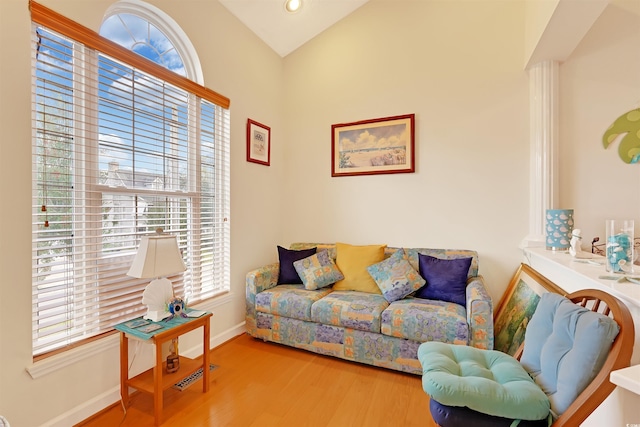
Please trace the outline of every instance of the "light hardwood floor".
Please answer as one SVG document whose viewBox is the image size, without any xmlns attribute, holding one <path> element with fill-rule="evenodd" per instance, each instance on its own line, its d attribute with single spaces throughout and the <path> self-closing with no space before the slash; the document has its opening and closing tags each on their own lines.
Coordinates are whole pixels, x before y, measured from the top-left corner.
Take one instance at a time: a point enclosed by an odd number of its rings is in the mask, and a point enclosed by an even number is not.
<svg viewBox="0 0 640 427">
<path fill-rule="evenodd" d="M 211 372 L 211 387 L 209 393 L 202 393 L 201 379 L 182 392 L 172 389 L 165 391 L 162 426 L 190 427 L 195 426 L 244 426 L 251 427 L 288 426 L 389 427 L 434 426 L 428 407 L 428 397 L 422 390 L 419 376 L 368 366 L 261 341 L 244 334 L 212 350 L 210 361 L 218 367 Z M 125 415 L 119 403 L 79 424 L 84 427 L 150 426 L 154 424 L 152 398 L 148 394 L 137 393 L 132 396 L 130 405 Z"/>
</svg>

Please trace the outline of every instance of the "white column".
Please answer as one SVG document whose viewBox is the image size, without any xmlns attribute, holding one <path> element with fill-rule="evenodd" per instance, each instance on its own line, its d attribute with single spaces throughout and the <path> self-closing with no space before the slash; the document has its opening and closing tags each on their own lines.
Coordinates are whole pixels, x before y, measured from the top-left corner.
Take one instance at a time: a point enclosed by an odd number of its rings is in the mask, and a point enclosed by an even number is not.
<svg viewBox="0 0 640 427">
<path fill-rule="evenodd" d="M 529 233 L 522 242 L 522 247 L 528 247 L 543 246 L 545 242 L 545 213 L 547 209 L 555 208 L 558 202 L 557 179 L 558 111 L 558 61 L 549 60 L 536 63 L 529 68 L 530 88 L 530 167 Z"/>
</svg>

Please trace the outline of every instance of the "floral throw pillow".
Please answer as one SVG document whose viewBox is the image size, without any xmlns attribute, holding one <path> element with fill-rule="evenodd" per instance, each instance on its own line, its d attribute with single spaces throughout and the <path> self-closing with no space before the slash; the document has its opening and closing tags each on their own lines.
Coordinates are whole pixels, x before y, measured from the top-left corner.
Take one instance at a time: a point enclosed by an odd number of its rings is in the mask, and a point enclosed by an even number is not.
<svg viewBox="0 0 640 427">
<path fill-rule="evenodd" d="M 380 289 L 384 298 L 389 302 L 393 302 L 403 298 L 413 292 L 422 287 L 426 282 L 414 268 L 410 264 L 405 254 L 403 249 L 399 249 L 388 258 L 376 264 L 369 266 L 367 270 Z"/>
<path fill-rule="evenodd" d="M 313 255 L 293 263 L 294 267 L 307 290 L 313 290 L 322 288 L 331 285 L 336 282 L 343 279 L 343 275 L 329 255 L 328 250 L 324 250 Z"/>
</svg>

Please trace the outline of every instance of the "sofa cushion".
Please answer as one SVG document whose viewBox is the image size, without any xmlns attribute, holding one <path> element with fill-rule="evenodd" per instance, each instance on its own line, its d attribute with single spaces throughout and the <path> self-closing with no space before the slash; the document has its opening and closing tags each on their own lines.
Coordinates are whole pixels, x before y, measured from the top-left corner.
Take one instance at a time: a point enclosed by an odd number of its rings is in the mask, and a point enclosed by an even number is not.
<svg viewBox="0 0 640 427">
<path fill-rule="evenodd" d="M 379 333 L 380 331 L 381 314 L 389 304 L 382 296 L 363 292 L 353 291 L 334 291 L 321 299 L 314 303 L 311 309 L 311 320 L 315 322 L 354 329 Z"/>
<path fill-rule="evenodd" d="M 344 279 L 339 281 L 334 284 L 333 289 L 343 291 L 350 290 L 378 294 L 382 294 L 377 285 L 367 271 L 367 267 L 384 260 L 384 250 L 387 245 L 379 245 L 357 246 L 341 243 L 336 243 L 337 253 L 336 264 L 344 276 Z"/>
<path fill-rule="evenodd" d="M 557 415 L 562 414 L 599 372 L 619 331 L 619 327 L 613 319 L 575 304 L 563 296 L 553 293 L 543 293 L 525 333 L 525 345 L 521 363 L 540 387 L 550 398 L 552 411 Z"/>
<path fill-rule="evenodd" d="M 344 277 L 332 259 L 331 259 L 327 250 L 323 250 L 311 256 L 294 262 L 294 266 L 306 289 L 311 290 L 322 288 L 331 285 Z"/>
<path fill-rule="evenodd" d="M 304 289 L 304 285 L 280 285 L 262 292 L 256 295 L 256 311 L 276 315 L 303 320 L 311 320 L 311 308 L 314 303 L 330 293 L 332 289 L 308 290 Z"/>
<path fill-rule="evenodd" d="M 437 258 L 427 255 L 419 254 L 419 272 L 426 281 L 426 285 L 417 291 L 416 297 L 428 299 L 432 299 L 455 303 L 464 306 L 466 305 L 466 287 L 468 274 L 472 259 L 470 258 L 444 259 Z"/>
<path fill-rule="evenodd" d="M 300 250 L 290 250 L 277 245 L 279 260 L 279 275 L 277 284 L 301 284 L 302 281 L 294 267 L 293 263 L 298 260 L 308 257 L 316 253 L 316 248 Z"/>
<path fill-rule="evenodd" d="M 403 298 L 423 286 L 426 282 L 414 268 L 410 265 L 403 249 L 399 249 L 388 258 L 380 262 L 366 268 L 380 289 L 385 299 L 390 302 L 396 301 Z"/>
<path fill-rule="evenodd" d="M 455 344 L 467 345 L 469 340 L 469 332 L 466 317 L 466 310 L 458 304 L 440 301 L 415 298 L 407 298 L 394 302 L 382 312 L 381 332 L 385 335 L 409 339 L 420 342 L 431 341 L 436 341 Z"/>
</svg>

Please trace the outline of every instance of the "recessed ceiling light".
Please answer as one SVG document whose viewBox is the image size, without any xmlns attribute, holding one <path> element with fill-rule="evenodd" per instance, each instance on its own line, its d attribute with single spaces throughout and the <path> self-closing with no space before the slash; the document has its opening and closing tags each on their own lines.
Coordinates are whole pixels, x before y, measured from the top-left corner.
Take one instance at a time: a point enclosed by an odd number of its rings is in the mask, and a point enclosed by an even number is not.
<svg viewBox="0 0 640 427">
<path fill-rule="evenodd" d="M 287 12 L 294 13 L 300 10 L 302 6 L 302 0 L 286 0 L 284 4 L 285 9 Z"/>
</svg>

